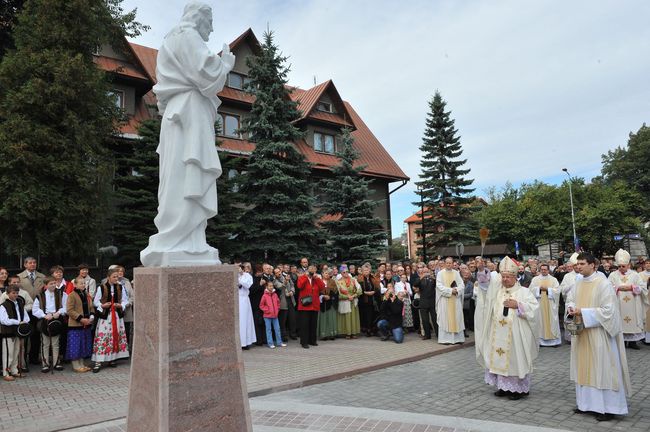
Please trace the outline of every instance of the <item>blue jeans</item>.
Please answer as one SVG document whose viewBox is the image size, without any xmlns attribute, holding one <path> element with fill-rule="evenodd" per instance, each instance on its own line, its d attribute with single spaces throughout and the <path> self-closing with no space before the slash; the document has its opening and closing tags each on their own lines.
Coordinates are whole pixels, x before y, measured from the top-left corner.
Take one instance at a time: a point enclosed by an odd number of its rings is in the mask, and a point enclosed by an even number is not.
<svg viewBox="0 0 650 432">
<path fill-rule="evenodd" d="M 272 330 L 272 326 L 275 333 L 275 338 L 276 342 L 275 345 L 281 345 L 282 343 L 281 332 L 279 323 L 279 319 L 277 318 L 264 318 L 265 325 L 266 331 L 266 338 L 268 346 L 274 345 L 273 343 Z"/>
<path fill-rule="evenodd" d="M 393 338 L 396 343 L 402 343 L 404 338 L 404 333 L 402 327 L 393 328 L 392 330 L 389 329 L 389 322 L 384 319 L 378 321 L 377 326 L 382 335 L 387 335 L 391 330 Z"/>
</svg>

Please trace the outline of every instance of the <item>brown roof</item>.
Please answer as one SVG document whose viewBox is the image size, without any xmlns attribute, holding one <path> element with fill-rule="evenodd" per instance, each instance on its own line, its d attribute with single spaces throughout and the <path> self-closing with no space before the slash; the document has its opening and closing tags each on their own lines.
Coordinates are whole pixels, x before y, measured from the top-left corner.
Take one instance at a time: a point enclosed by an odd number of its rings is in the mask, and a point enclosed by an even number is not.
<svg viewBox="0 0 650 432">
<path fill-rule="evenodd" d="M 121 75 L 146 81 L 149 81 L 149 77 L 133 64 L 129 62 L 113 58 L 102 56 L 94 56 L 94 62 L 102 69 L 108 72 L 116 73 Z"/>
<path fill-rule="evenodd" d="M 311 119 L 353 129 L 352 135 L 360 155 L 357 165 L 365 165 L 364 174 L 394 180 L 408 180 L 409 178 L 392 158 L 349 103 L 342 100 L 332 81 L 328 80 L 310 89 L 304 90 L 290 86 L 292 100 L 300 102 L 299 108 L 303 114 L 302 120 Z M 155 83 L 157 49 L 152 48 L 133 43 L 128 43 L 140 64 L 136 65 L 104 57 L 97 57 L 96 61 L 104 70 L 114 70 L 115 62 L 119 62 L 126 74 Z M 319 169 L 329 169 L 340 162 L 334 155 L 317 152 L 302 139 L 295 143 L 297 147 L 305 156 L 307 161 Z M 149 117 L 146 104 L 155 104 L 155 96 L 150 91 L 136 108 L 136 113 L 122 129 L 122 133 L 137 133 L 137 123 Z M 237 153 L 251 153 L 254 149 L 254 143 L 245 140 L 220 137 L 222 142 L 221 149 Z M 245 104 L 253 104 L 254 97 L 241 90 L 225 87 L 218 95 L 224 101 L 228 100 Z M 341 113 L 326 113 L 315 109 L 318 101 L 325 92 L 329 92 L 335 104 L 339 104 Z M 246 41 L 251 44 L 253 50 L 259 49 L 260 44 L 250 28 L 229 45 L 231 49 Z"/>
</svg>

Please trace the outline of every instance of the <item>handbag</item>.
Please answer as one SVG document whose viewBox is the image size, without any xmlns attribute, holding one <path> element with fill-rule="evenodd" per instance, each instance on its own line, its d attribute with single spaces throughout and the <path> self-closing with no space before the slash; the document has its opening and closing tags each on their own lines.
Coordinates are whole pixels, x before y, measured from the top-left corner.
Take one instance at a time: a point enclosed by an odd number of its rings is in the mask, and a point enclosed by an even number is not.
<svg viewBox="0 0 650 432">
<path fill-rule="evenodd" d="M 313 296 L 309 295 L 301 298 L 300 301 L 303 306 L 307 306 L 312 304 L 312 297 Z"/>
</svg>

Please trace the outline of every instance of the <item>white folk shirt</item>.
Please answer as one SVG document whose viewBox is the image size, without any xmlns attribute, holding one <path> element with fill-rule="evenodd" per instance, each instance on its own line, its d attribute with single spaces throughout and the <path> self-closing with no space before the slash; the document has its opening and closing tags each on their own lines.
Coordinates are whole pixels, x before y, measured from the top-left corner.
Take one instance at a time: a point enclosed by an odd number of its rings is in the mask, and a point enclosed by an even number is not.
<svg viewBox="0 0 650 432">
<path fill-rule="evenodd" d="M 541 340 L 556 340 L 561 338 L 561 334 L 559 324 L 558 310 L 560 294 L 560 285 L 556 278 L 550 275 L 544 276 L 540 275 L 533 278 L 529 287 L 530 290 L 537 299 L 540 305 L 539 310 L 540 315 L 539 336 Z M 540 288 L 547 288 L 547 292 L 543 293 Z"/>
<path fill-rule="evenodd" d="M 21 323 L 20 319 L 20 313 L 19 306 L 17 301 L 13 301 L 16 312 L 18 319 L 10 319 L 4 305 L 0 306 L 0 324 L 7 326 L 17 325 Z M 25 310 L 24 315 L 24 319 L 23 317 L 24 322 L 29 322 L 30 320 L 29 316 Z"/>
<path fill-rule="evenodd" d="M 98 312 L 102 312 L 104 310 L 101 306 L 102 290 L 106 288 L 103 284 L 97 290 L 93 302 L 95 308 Z M 128 295 L 125 289 L 122 289 L 122 293 L 120 305 L 121 303 L 123 311 L 125 309 L 128 302 Z M 115 295 L 114 294 L 114 289 L 111 285 L 111 294 Z"/>
<path fill-rule="evenodd" d="M 32 312 L 35 317 L 40 319 L 44 318 L 48 314 L 53 314 L 57 312 L 61 314 L 61 315 L 65 315 L 66 311 L 67 295 L 63 291 L 61 299 L 61 308 L 56 311 L 56 304 L 55 293 L 47 290 L 45 292 L 45 302 L 46 304 L 44 310 L 40 304 L 40 296 L 37 296 L 34 302 Z"/>
</svg>

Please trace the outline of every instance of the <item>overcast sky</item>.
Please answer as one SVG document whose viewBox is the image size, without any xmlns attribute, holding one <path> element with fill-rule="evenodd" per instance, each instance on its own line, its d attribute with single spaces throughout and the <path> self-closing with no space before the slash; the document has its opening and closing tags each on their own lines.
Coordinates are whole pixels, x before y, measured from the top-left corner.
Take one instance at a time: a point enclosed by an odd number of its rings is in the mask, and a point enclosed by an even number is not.
<svg viewBox="0 0 650 432">
<path fill-rule="evenodd" d="M 413 181 L 418 179 L 421 142 L 429 101 L 437 88 L 453 114 L 477 193 L 484 196 L 487 187 L 502 187 L 508 180 L 516 185 L 537 179 L 551 183 L 561 183 L 565 166 L 572 175 L 589 179 L 599 173 L 602 153 L 627 143 L 628 135 L 650 119 L 650 1 L 424 1 L 350 0 L 296 1 L 227 0 L 212 3 L 215 29 L 208 45 L 216 51 L 251 27 L 260 40 L 268 25 L 275 34 L 277 43 L 291 63 L 290 83 L 305 89 L 331 78 L 345 101 L 349 101 L 391 155 Z M 169 0 L 163 3 L 147 0 L 125 0 L 125 9 L 138 8 L 138 20 L 152 29 L 133 41 L 158 49 L 167 31 L 179 21 L 185 1 Z M 418 200 L 413 182 L 391 195 L 393 235 L 398 236 L 404 229 L 403 220 L 418 209 L 410 203 Z"/>
</svg>

